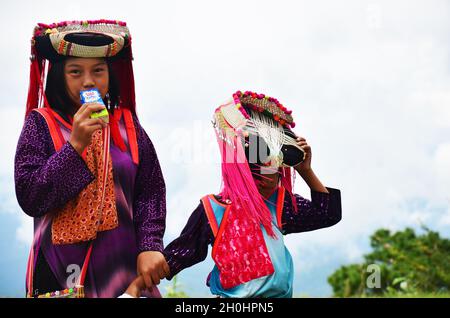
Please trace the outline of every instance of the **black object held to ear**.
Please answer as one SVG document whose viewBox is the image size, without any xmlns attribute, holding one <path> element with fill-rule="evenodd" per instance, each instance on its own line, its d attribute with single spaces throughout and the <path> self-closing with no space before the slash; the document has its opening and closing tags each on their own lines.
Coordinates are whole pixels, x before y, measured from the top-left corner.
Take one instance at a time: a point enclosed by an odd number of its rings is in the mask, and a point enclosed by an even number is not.
<svg viewBox="0 0 450 318">
<path fill-rule="evenodd" d="M 304 152 L 297 148 L 297 147 L 289 145 L 283 145 L 281 149 L 283 153 L 283 164 L 292 167 L 296 166 L 301 163 L 304 159 Z"/>
<path fill-rule="evenodd" d="M 251 134 L 245 138 L 245 153 L 247 160 L 250 164 L 264 165 L 269 162 L 270 150 L 267 144 L 262 137 L 257 135 Z M 287 144 L 283 144 L 281 150 L 283 154 L 283 165 L 291 167 L 297 166 L 299 164 L 304 160 L 305 155 L 303 151 L 295 146 Z M 298 137 L 290 130 L 285 128 L 285 134 L 289 136 L 295 140 Z"/>
<path fill-rule="evenodd" d="M 292 145 L 289 145 L 283 144 L 281 150 L 283 153 L 283 164 L 292 167 L 296 166 L 302 162 L 305 158 L 305 152 Z M 295 140 L 298 137 L 289 129 L 285 128 L 285 134 L 291 137 Z"/>
</svg>

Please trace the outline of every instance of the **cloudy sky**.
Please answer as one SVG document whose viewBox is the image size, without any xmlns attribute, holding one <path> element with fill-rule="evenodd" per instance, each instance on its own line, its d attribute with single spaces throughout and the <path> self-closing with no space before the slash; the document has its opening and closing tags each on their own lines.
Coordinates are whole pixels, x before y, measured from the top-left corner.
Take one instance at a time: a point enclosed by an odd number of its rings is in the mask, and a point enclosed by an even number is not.
<svg viewBox="0 0 450 318">
<path fill-rule="evenodd" d="M 29 73 L 29 43 L 35 23 L 106 18 L 127 21 L 133 37 L 138 116 L 156 147 L 167 185 L 168 210 L 165 244 L 176 237 L 201 196 L 218 191 L 220 184 L 217 148 L 210 123 L 213 109 L 237 90 L 251 90 L 275 97 L 292 110 L 297 123 L 296 133 L 307 138 L 313 149 L 313 169 L 326 186 L 342 189 L 343 220 L 332 228 L 288 236 L 286 242 L 295 260 L 295 295 L 330 296 L 331 290 L 326 280 L 339 266 L 359 261 L 369 250 L 369 235 L 382 226 L 396 231 L 408 226 L 418 229 L 422 223 L 446 236 L 450 237 L 450 46 L 448 40 L 450 28 L 450 4 L 446 1 L 324 1 L 145 1 L 109 1 L 92 2 L 10 1 L 1 3 L 0 22 L 5 38 L 1 43 L 0 110 L 0 296 L 23 296 L 26 261 L 32 233 L 32 220 L 23 213 L 16 202 L 13 177 L 13 163 L 16 144 L 22 127 Z M 208 296 L 209 292 L 204 283 L 213 262 L 209 260 L 179 274 L 179 281 L 191 296 Z M 308 187 L 297 177 L 296 192 L 306 197 L 310 196 Z M 168 284 L 162 283 L 163 293 Z"/>
</svg>

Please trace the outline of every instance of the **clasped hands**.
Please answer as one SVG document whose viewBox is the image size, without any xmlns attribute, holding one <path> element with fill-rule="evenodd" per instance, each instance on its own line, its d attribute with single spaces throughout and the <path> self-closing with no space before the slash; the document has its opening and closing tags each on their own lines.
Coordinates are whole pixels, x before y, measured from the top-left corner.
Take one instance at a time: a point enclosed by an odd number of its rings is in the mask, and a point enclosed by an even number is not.
<svg viewBox="0 0 450 318">
<path fill-rule="evenodd" d="M 164 256 L 161 252 L 155 251 L 146 251 L 139 254 L 137 260 L 137 277 L 133 281 L 128 287 L 125 293 L 133 297 L 140 297 L 142 291 L 146 289 L 151 291 L 153 287 L 159 284 L 160 280 L 170 275 L 170 270 Z"/>
</svg>

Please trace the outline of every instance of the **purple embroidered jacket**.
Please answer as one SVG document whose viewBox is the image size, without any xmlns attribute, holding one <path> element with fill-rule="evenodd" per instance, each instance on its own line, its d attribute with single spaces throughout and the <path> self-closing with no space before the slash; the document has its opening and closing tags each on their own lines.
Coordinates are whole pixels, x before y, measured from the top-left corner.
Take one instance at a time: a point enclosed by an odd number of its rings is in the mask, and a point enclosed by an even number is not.
<svg viewBox="0 0 450 318">
<path fill-rule="evenodd" d="M 165 229 L 166 204 L 165 197 L 165 184 L 156 153 L 151 141 L 134 115 L 140 162 L 138 166 L 133 163 L 129 151 L 123 152 L 111 142 L 111 151 L 116 201 L 120 226 L 110 231 L 99 232 L 94 242 L 86 280 L 86 297 L 116 297 L 122 294 L 136 275 L 136 261 L 140 251 L 163 251 L 163 237 Z M 35 239 L 40 236 L 40 247 L 51 270 L 61 287 L 66 288 L 69 274 L 66 270 L 69 264 L 82 264 L 87 252 L 87 243 L 64 245 L 53 245 L 51 239 L 51 222 L 45 217 L 48 212 L 63 206 L 67 202 L 77 196 L 94 178 L 84 161 L 68 142 L 56 153 L 45 119 L 36 112 L 32 112 L 26 120 L 18 143 L 15 160 L 15 177 L 16 193 L 19 204 L 25 213 L 34 218 L 35 228 Z M 128 141 L 122 117 L 119 123 L 120 132 L 127 146 Z M 70 130 L 60 124 L 61 131 L 66 141 L 70 138 Z"/>
</svg>

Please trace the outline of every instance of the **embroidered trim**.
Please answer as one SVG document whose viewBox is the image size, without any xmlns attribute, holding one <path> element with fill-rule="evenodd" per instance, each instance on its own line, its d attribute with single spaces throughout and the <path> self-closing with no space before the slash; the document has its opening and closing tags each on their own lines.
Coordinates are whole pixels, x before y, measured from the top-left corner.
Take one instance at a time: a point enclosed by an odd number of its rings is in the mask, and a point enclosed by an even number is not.
<svg viewBox="0 0 450 318">
<path fill-rule="evenodd" d="M 204 209 L 214 236 L 215 237 L 217 237 L 218 230 L 218 226 L 216 218 L 210 202 L 209 200 L 209 196 L 206 196 L 201 199 Z"/>
<path fill-rule="evenodd" d="M 222 235 L 225 229 L 227 222 L 228 224 L 228 219 L 229 213 L 231 209 L 231 205 L 228 205 L 225 210 L 220 224 L 219 227 L 215 241 L 213 245 L 211 254 L 213 259 L 215 259 L 217 251 L 217 245 L 218 247 L 221 241 L 222 241 L 223 235 Z"/>
<path fill-rule="evenodd" d="M 277 204 L 276 213 L 277 221 L 277 225 L 281 232 L 282 228 L 282 215 L 284 204 L 285 192 L 285 188 L 283 187 L 279 187 L 277 198 Z"/>
</svg>

